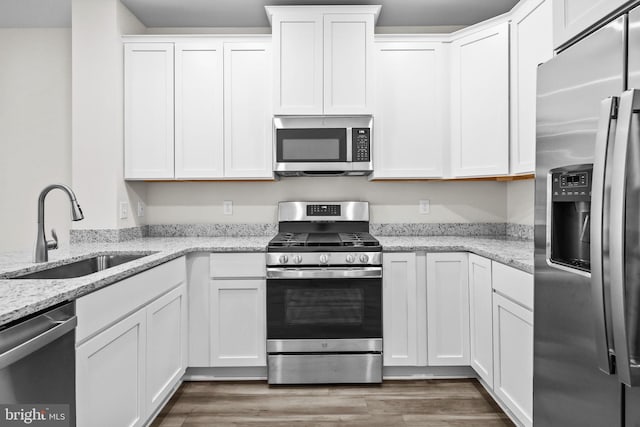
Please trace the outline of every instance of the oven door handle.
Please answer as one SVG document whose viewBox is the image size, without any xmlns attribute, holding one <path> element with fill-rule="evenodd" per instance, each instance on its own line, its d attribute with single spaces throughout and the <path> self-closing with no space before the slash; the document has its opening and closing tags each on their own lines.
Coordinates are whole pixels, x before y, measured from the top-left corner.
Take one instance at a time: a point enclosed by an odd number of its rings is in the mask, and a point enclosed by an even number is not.
<svg viewBox="0 0 640 427">
<path fill-rule="evenodd" d="M 267 267 L 267 279 L 329 279 L 352 278 L 382 278 L 382 267 L 312 267 L 290 268 L 285 268 Z"/>
</svg>

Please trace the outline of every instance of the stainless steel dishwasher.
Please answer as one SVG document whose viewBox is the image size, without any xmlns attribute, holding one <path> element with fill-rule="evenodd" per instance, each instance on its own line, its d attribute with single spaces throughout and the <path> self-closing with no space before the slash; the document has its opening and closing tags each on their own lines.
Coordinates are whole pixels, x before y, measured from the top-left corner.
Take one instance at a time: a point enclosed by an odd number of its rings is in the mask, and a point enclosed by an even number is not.
<svg viewBox="0 0 640 427">
<path fill-rule="evenodd" d="M 61 408 L 57 405 L 69 405 L 68 414 L 63 415 L 66 421 L 60 425 L 75 426 L 75 328 L 77 324 L 75 313 L 75 304 L 70 302 L 37 314 L 25 320 L 10 324 L 0 330 L 0 404 L 4 407 L 18 403 L 26 413 L 30 405 L 34 411 L 45 413 L 42 406 L 49 405 Z M 3 409 L 0 415 L 0 424 L 11 415 Z M 15 407 L 6 410 L 14 410 L 19 407 Z"/>
</svg>

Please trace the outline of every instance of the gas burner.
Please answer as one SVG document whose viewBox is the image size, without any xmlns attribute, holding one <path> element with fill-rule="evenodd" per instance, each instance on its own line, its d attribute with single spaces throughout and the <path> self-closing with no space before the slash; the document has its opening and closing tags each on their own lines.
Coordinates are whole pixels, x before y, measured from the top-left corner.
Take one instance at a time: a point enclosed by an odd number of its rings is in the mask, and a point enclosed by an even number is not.
<svg viewBox="0 0 640 427">
<path fill-rule="evenodd" d="M 287 247 L 305 246 L 308 238 L 308 233 L 281 232 L 269 243 L 270 246 Z"/>
<path fill-rule="evenodd" d="M 379 242 L 368 233 L 364 232 L 357 232 L 353 233 L 339 233 L 339 237 L 343 246 L 355 247 L 374 246 L 379 245 Z"/>
<path fill-rule="evenodd" d="M 305 265 L 320 265 L 324 266 L 347 265 L 353 266 L 362 265 L 366 266 L 379 263 L 380 259 L 381 245 L 369 232 L 369 216 L 367 202 L 340 202 L 324 203 L 302 202 L 281 202 L 279 206 L 279 233 L 269 243 L 266 251 L 270 253 L 268 266 L 280 265 L 291 267 Z M 336 221 L 327 220 L 331 215 L 327 214 L 318 219 L 316 212 L 327 206 L 335 206 Z"/>
</svg>

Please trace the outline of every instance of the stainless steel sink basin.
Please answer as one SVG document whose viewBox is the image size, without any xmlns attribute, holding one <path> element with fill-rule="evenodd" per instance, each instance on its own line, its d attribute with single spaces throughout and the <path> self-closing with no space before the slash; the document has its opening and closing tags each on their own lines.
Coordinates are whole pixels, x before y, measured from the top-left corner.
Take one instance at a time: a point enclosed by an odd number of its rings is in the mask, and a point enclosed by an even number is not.
<svg viewBox="0 0 640 427">
<path fill-rule="evenodd" d="M 145 253 L 141 254 L 121 254 L 101 255 L 58 266 L 35 272 L 12 277 L 8 277 L 8 279 L 60 279 L 75 278 L 84 276 L 135 260 L 153 254 L 151 253 Z"/>
</svg>

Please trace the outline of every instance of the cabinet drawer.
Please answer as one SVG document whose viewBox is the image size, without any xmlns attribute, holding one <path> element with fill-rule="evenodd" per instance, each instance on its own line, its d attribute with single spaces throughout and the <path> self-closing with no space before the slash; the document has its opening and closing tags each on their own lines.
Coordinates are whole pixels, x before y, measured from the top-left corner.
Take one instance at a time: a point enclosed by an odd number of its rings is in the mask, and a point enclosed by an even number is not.
<svg viewBox="0 0 640 427">
<path fill-rule="evenodd" d="M 494 261 L 492 266 L 493 282 L 493 289 L 503 295 L 511 299 L 515 302 L 533 311 L 534 291 L 534 284 L 533 275 L 499 263 Z"/>
<path fill-rule="evenodd" d="M 93 293 L 79 298 L 76 303 L 76 309 L 78 320 L 78 326 L 76 330 L 76 342 L 78 343 L 84 340 L 130 313 L 185 281 L 186 275 L 185 257 L 181 257 L 133 276 Z"/>
<path fill-rule="evenodd" d="M 264 277 L 266 277 L 266 261 L 264 253 L 215 253 L 211 255 L 211 277 L 216 278 Z"/>
</svg>

